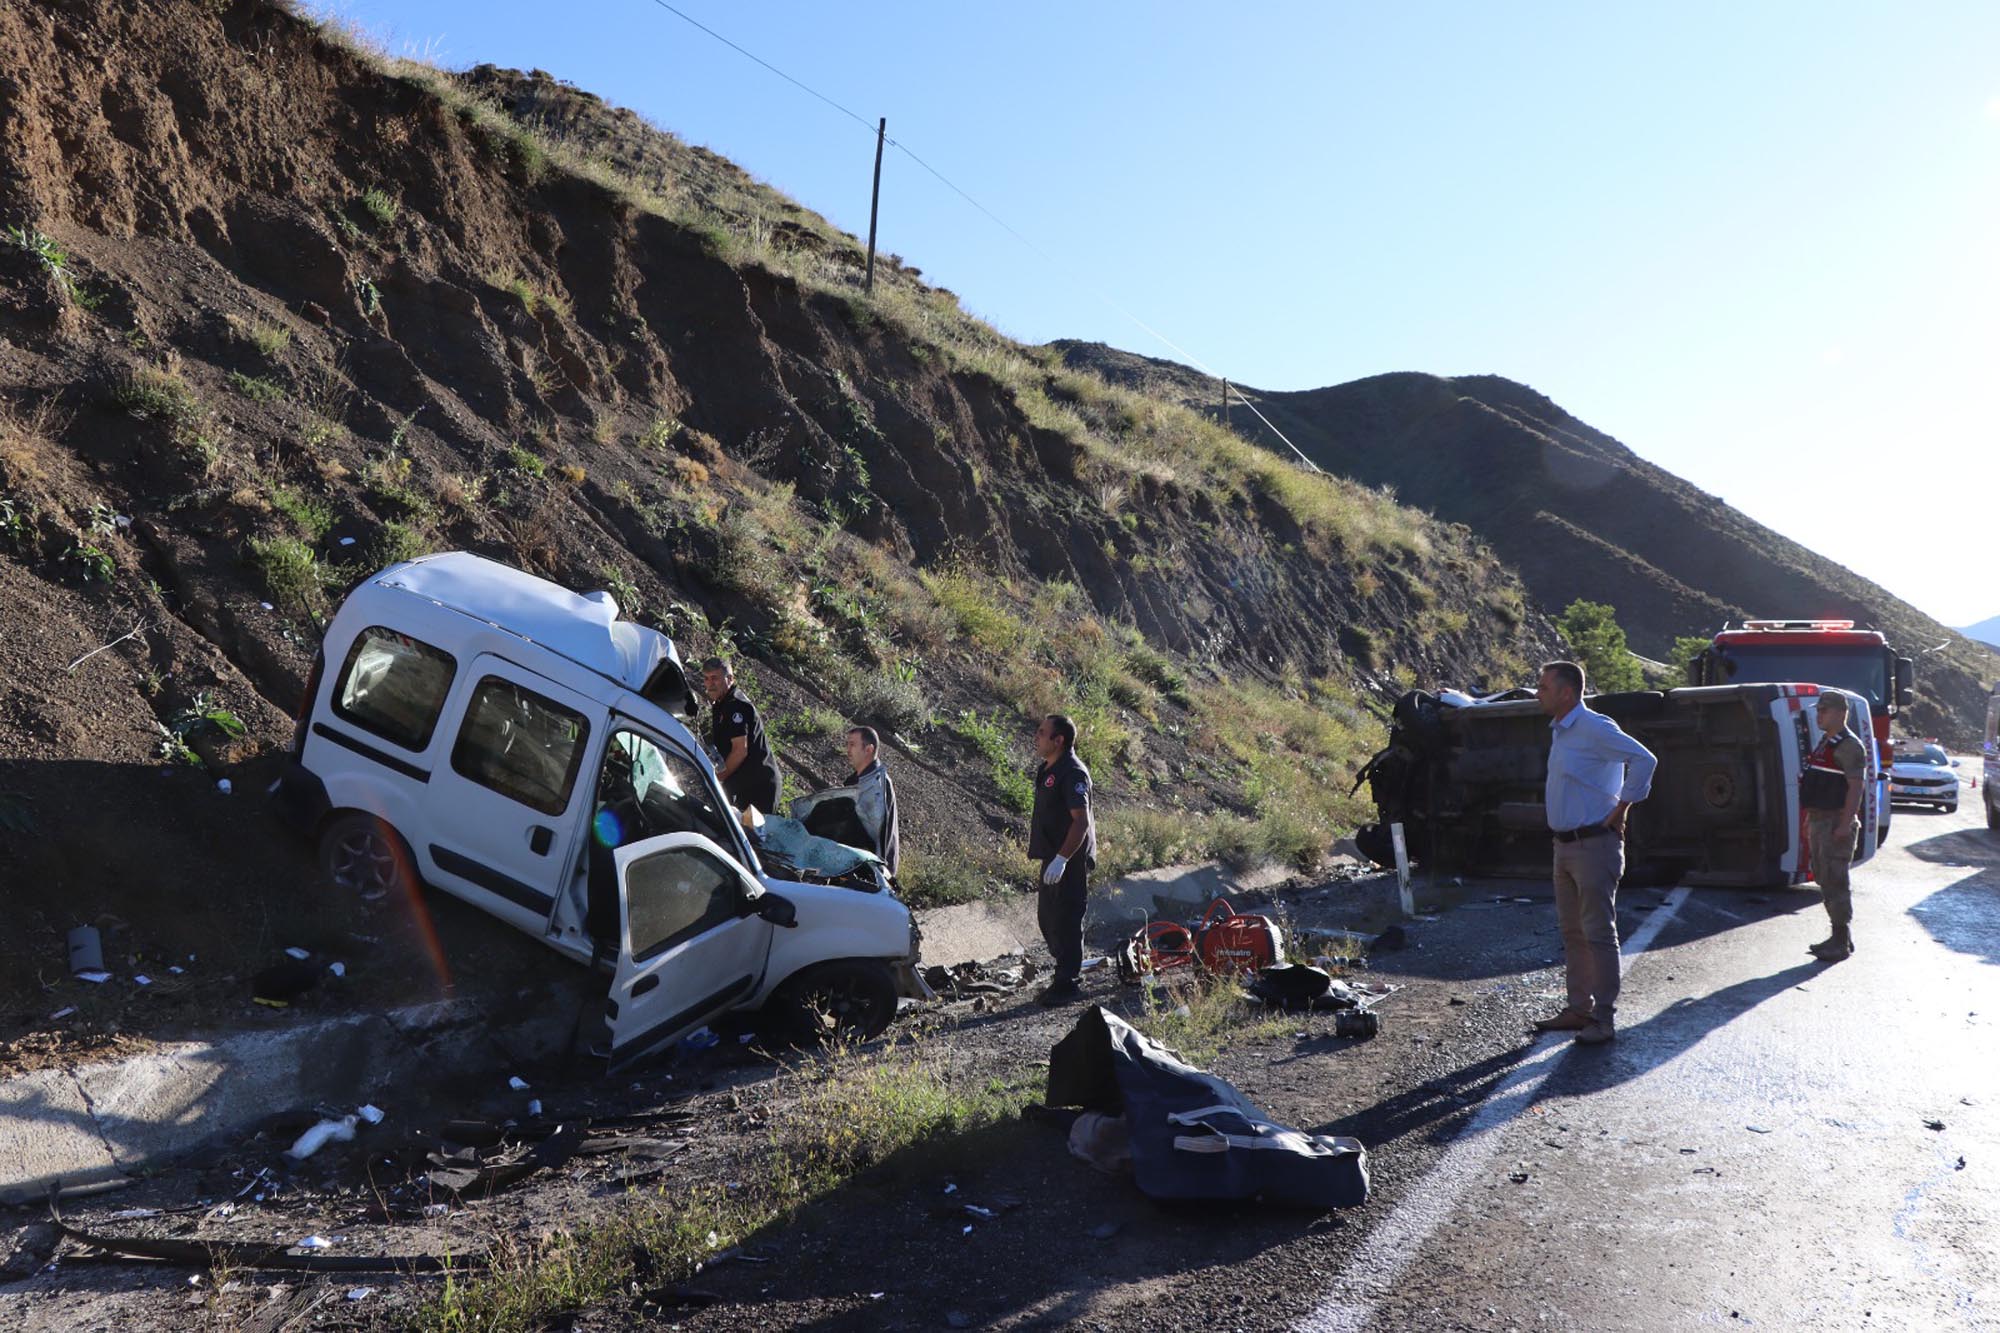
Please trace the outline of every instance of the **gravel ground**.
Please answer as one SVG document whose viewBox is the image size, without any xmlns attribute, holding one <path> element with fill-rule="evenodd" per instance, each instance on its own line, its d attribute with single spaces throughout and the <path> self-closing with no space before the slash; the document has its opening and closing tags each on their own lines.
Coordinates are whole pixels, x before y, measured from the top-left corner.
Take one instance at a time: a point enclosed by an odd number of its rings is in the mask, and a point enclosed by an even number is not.
<svg viewBox="0 0 2000 1333">
<path fill-rule="evenodd" d="M 1269 1328 L 1306 1310 L 1367 1229 L 1428 1166 L 1523 1047 L 1525 1022 L 1553 996 L 1554 923 L 1545 885 L 1456 885 L 1422 899 L 1429 911 L 1406 925 L 1407 947 L 1375 953 L 1356 978 L 1399 988 L 1378 1003 L 1382 1033 L 1367 1042 L 1334 1038 L 1331 1014 L 1248 1024 L 1211 1064 L 1283 1123 L 1359 1137 L 1370 1149 L 1375 1195 L 1367 1207 L 1326 1216 L 1248 1206 L 1163 1207 L 1071 1158 L 1060 1132 L 1012 1119 L 878 1163 L 833 1194 L 745 1243 L 752 1260 L 711 1265 L 694 1284 L 720 1299 L 709 1307 L 642 1312 L 623 1300 L 576 1313 L 564 1326 L 600 1330 L 656 1325 L 708 1330 L 991 1327 Z M 798 1093 L 798 1078 L 751 1048 L 731 1042 L 614 1084 L 589 1071 L 522 1070 L 532 1089 L 509 1090 L 501 1073 L 480 1085 L 413 1091 L 380 1128 L 301 1164 L 279 1190 L 251 1189 L 226 1217 L 201 1210 L 123 1219 L 120 1211 L 225 1202 L 276 1161 L 297 1124 L 213 1151 L 130 1190 L 72 1209 L 73 1223 L 112 1232 L 253 1240 L 340 1237 L 331 1254 L 457 1254 L 550 1234 L 620 1207 L 627 1189 L 727 1180 L 759 1151 Z M 325 1277 L 269 1272 L 194 1274 L 188 1268 L 88 1258 L 69 1245 L 55 1266 L 0 1290 L 0 1322 L 41 1330 L 160 1326 L 364 1328 L 392 1326 L 437 1280 L 386 1275 Z M 412 1183 L 450 1116 L 524 1116 L 533 1098 L 553 1123 L 628 1117 L 621 1134 L 651 1141 L 629 1153 L 577 1158 L 491 1199 L 426 1218 L 420 1206 L 437 1198 Z M 1037 1008 L 1028 985 L 1011 994 L 938 1004 L 892 1029 L 923 1023 L 922 1043 L 977 1078 L 1039 1085 L 1050 1046 L 1073 1025 L 1078 1011 Z M 1393 882 L 1378 878 L 1291 891 L 1277 905 L 1295 930 L 1379 922 L 1394 899 Z M 615 1177 L 653 1151 L 670 1153 L 666 1173 L 635 1187 Z M 1131 1011 L 1141 1000 L 1100 971 L 1088 998 Z M 1658 895 L 1627 894 L 1628 930 Z M 990 1221 L 965 1212 L 967 1202 L 993 1210 Z"/>
</svg>

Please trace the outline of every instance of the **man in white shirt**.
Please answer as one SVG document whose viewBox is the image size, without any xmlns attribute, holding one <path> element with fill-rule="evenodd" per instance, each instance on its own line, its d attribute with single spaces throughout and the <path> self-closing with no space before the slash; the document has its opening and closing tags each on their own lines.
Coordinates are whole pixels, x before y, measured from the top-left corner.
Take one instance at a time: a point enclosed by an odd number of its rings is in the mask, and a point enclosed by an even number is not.
<svg viewBox="0 0 2000 1333">
<path fill-rule="evenodd" d="M 1615 1039 L 1614 1012 L 1620 981 L 1620 959 L 1614 896 L 1624 868 L 1625 818 L 1630 807 L 1647 796 L 1658 759 L 1608 718 L 1583 706 L 1584 671 L 1574 662 L 1558 661 L 1542 667 L 1536 693 L 1542 709 L 1553 721 L 1544 803 L 1554 842 L 1554 890 L 1559 923 L 1564 942 L 1568 999 L 1564 1011 L 1534 1024 L 1538 1031 L 1574 1031 L 1578 1042 L 1595 1045 Z"/>
</svg>

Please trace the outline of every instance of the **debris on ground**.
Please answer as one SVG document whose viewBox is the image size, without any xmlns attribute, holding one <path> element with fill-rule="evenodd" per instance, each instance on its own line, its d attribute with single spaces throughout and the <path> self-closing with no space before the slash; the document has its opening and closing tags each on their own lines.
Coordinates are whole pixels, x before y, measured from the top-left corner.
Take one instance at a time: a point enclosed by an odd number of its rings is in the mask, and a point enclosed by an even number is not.
<svg viewBox="0 0 2000 1333">
<path fill-rule="evenodd" d="M 1008 956 L 991 962 L 969 961 L 950 966 L 934 965 L 924 969 L 923 980 L 939 997 L 949 1000 L 978 996 L 1007 995 L 1018 989 L 1032 974 L 1032 967 L 1024 964 L 1018 956 Z"/>
<path fill-rule="evenodd" d="M 329 1142 L 351 1142 L 355 1137 L 359 1116 L 349 1115 L 336 1119 L 323 1119 L 300 1135 L 285 1155 L 301 1162 L 311 1157 Z"/>
</svg>

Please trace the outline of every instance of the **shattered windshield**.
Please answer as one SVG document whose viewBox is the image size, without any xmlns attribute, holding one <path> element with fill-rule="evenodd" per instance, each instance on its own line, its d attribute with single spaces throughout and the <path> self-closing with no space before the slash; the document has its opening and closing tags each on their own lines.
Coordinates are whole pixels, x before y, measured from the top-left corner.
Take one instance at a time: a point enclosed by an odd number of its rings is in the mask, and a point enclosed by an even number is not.
<svg viewBox="0 0 2000 1333">
<path fill-rule="evenodd" d="M 1879 648 L 1777 644 L 1769 645 L 1729 645 L 1719 652 L 1723 683 L 1810 683 L 1847 690 L 1865 697 L 1874 712 L 1881 713 L 1888 699 L 1886 654 Z"/>
</svg>

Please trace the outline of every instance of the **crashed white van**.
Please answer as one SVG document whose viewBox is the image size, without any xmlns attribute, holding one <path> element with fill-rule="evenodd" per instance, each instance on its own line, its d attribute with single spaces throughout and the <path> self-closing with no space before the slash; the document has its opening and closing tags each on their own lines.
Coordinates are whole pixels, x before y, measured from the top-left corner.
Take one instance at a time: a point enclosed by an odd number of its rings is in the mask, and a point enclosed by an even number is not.
<svg viewBox="0 0 2000 1333">
<path fill-rule="evenodd" d="M 483 557 L 451 552 L 393 566 L 363 581 L 347 595 L 324 635 L 279 791 L 282 808 L 316 841 L 327 880 L 370 898 L 431 884 L 504 919 L 578 961 L 610 971 L 609 1046 L 614 1064 L 652 1053 L 726 1011 L 762 1008 L 779 1026 L 805 1031 L 827 1022 L 870 1036 L 888 1024 L 899 994 L 920 994 L 915 920 L 878 873 L 789 878 L 762 864 L 755 841 L 726 802 L 706 753 L 687 728 L 695 701 L 670 638 L 624 619 L 609 593 L 579 594 Z"/>
</svg>

